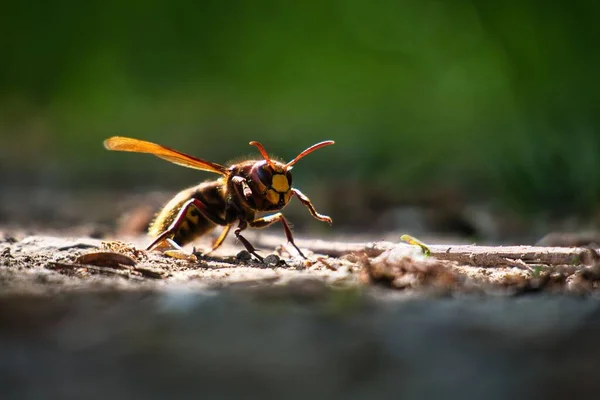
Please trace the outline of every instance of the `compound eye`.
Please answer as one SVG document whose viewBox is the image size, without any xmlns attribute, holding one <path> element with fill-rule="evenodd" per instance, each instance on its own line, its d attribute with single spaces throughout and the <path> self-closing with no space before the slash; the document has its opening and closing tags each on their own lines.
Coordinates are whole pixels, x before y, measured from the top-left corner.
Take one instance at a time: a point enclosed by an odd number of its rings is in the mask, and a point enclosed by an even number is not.
<svg viewBox="0 0 600 400">
<path fill-rule="evenodd" d="M 258 176 L 260 180 L 266 187 L 270 187 L 272 184 L 272 173 L 271 168 L 267 165 L 263 166 L 258 169 Z"/>
<path fill-rule="evenodd" d="M 291 188 L 292 185 L 292 177 L 291 172 L 287 171 L 286 172 L 286 176 L 288 183 Z"/>
</svg>

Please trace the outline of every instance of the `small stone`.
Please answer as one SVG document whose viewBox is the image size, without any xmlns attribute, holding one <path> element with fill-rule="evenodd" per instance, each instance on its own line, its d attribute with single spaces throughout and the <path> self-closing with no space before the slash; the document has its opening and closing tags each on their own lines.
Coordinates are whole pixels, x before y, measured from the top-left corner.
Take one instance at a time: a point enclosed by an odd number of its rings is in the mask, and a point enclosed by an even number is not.
<svg viewBox="0 0 600 400">
<path fill-rule="evenodd" d="M 246 250 L 241 250 L 236 256 L 236 260 L 246 262 L 251 260 L 252 259 L 252 255 Z"/>
<path fill-rule="evenodd" d="M 281 260 L 279 256 L 275 254 L 271 254 L 266 257 L 265 256 L 264 263 L 265 265 L 272 268 L 281 265 L 282 260 Z"/>
</svg>

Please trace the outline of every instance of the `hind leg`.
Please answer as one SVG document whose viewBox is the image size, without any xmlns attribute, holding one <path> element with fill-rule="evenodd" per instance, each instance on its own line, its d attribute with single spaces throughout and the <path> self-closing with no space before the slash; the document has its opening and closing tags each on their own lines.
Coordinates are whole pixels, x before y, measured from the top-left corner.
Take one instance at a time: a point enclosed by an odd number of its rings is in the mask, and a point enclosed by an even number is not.
<svg viewBox="0 0 600 400">
<path fill-rule="evenodd" d="M 160 252 L 168 256 L 173 258 L 186 260 L 191 261 L 197 261 L 197 257 L 193 254 L 188 253 L 172 239 L 166 238 L 155 245 L 151 250 Z"/>
<path fill-rule="evenodd" d="M 173 238 L 178 232 L 182 226 L 187 220 L 189 211 L 193 208 L 203 215 L 207 219 L 215 224 L 229 226 L 223 218 L 211 212 L 208 208 L 205 203 L 196 198 L 192 198 L 183 204 L 176 217 L 166 230 L 156 237 L 154 241 L 147 247 L 147 250 L 157 250 L 176 258 L 189 258 L 191 255 L 184 252 L 180 245 Z M 216 247 L 213 244 L 213 249 L 220 245 L 225 238 L 228 229 L 226 228 L 224 233 L 217 240 Z"/>
</svg>

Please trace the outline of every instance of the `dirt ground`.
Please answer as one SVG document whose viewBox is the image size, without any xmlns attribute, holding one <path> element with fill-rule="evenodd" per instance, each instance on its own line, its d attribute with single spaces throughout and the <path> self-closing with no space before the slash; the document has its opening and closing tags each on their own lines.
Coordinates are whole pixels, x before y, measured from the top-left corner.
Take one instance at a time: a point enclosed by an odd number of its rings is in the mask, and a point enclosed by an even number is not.
<svg viewBox="0 0 600 400">
<path fill-rule="evenodd" d="M 400 232 L 372 242 L 360 235 L 319 241 L 316 235 L 297 235 L 297 243 L 309 259 L 300 258 L 285 245 L 282 232 L 249 232 L 247 238 L 259 249 L 266 262 L 257 262 L 232 239 L 210 257 L 196 251 L 195 258 L 181 259 L 143 250 L 150 240 L 138 232 L 116 232 L 99 225 L 75 225 L 52 229 L 25 229 L 13 224 L 0 229 L 0 399 L 62 399 L 199 398 L 305 398 L 362 399 L 378 398 L 453 399 L 553 398 L 598 393 L 596 341 L 600 324 L 599 284 L 600 258 L 595 247 L 489 247 L 425 238 L 430 255 L 420 247 L 400 242 Z M 209 246 L 211 240 L 199 240 L 198 250 Z"/>
<path fill-rule="evenodd" d="M 399 241 L 360 242 L 328 241 L 300 238 L 296 241 L 308 257 L 303 259 L 277 235 L 249 233 L 248 238 L 257 245 L 264 258 L 263 262 L 258 261 L 231 239 L 214 254 L 204 255 L 194 247 L 186 249 L 186 253 L 174 257 L 157 252 L 143 250 L 149 239 L 143 235 L 129 237 L 124 241 L 85 237 L 49 235 L 28 235 L 24 233 L 0 231 L 0 271 L 2 292 L 36 292 L 59 289 L 111 287 L 132 289 L 163 288 L 173 285 L 216 288 L 235 286 L 274 288 L 307 286 L 309 291 L 317 287 L 355 287 L 365 291 L 374 286 L 391 291 L 430 295 L 470 293 L 514 295 L 531 292 L 595 294 L 600 278 L 600 255 L 592 248 L 528 247 L 487 247 L 471 245 L 429 245 L 430 255 L 426 255 L 420 247 Z M 208 247 L 208 240 L 200 240 L 199 245 Z"/>
<path fill-rule="evenodd" d="M 595 252 L 585 249 L 512 248 L 502 254 L 496 249 L 441 245 L 430 246 L 431 256 L 426 258 L 419 247 L 385 242 L 364 243 L 299 241 L 311 261 L 296 259 L 274 246 L 269 265 L 251 260 L 231 242 L 213 257 L 200 257 L 192 262 L 138 249 L 148 240 L 134 237 L 128 244 L 85 237 L 12 235 L 4 233 L 0 241 L 0 399 L 125 399 L 202 398 L 297 399 L 315 398 L 348 399 L 394 398 L 424 399 L 453 398 L 458 399 L 561 399 L 568 395 L 588 396 L 600 390 L 596 377 L 599 353 L 596 345 L 600 324 L 600 303 L 596 298 Z M 280 237 L 253 237 L 264 246 Z"/>
</svg>

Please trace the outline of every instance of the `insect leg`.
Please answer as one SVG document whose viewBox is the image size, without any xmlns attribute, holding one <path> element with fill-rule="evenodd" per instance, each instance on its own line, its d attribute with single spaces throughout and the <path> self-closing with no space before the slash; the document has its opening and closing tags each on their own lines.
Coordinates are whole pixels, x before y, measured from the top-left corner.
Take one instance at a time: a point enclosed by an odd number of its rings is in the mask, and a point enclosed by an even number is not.
<svg viewBox="0 0 600 400">
<path fill-rule="evenodd" d="M 286 237 L 287 241 L 294 247 L 301 256 L 305 259 L 307 258 L 298 247 L 295 243 L 293 237 L 291 229 L 285 218 L 282 213 L 278 213 L 260 218 L 254 220 L 249 222 L 250 227 L 261 228 L 266 227 L 278 221 L 282 223 Z"/>
<path fill-rule="evenodd" d="M 295 194 L 304 206 L 306 206 L 313 217 L 321 221 L 329 223 L 331 226 L 332 220 L 329 216 L 323 215 L 318 213 L 308 197 L 299 190 L 294 188 L 290 189 L 294 195 Z"/>
<path fill-rule="evenodd" d="M 217 238 L 213 244 L 211 249 L 207 254 L 212 252 L 216 250 L 217 248 L 221 246 L 221 245 L 225 239 L 231 228 L 231 225 L 226 225 L 219 237 Z"/>
<path fill-rule="evenodd" d="M 252 195 L 252 191 L 248 185 L 247 181 L 245 178 L 238 176 L 234 176 L 232 179 L 233 182 L 238 185 L 242 188 L 242 191 L 246 199 L 249 199 Z"/>
<path fill-rule="evenodd" d="M 206 205 L 200 199 L 192 198 L 183 204 L 177 216 L 168 228 L 155 239 L 147 248 L 147 250 L 151 250 L 177 231 L 178 227 L 185 221 L 187 213 L 188 207 L 194 207 L 204 216 L 212 222 L 218 225 L 227 225 L 225 219 L 211 212 Z"/>
<path fill-rule="evenodd" d="M 193 254 L 189 254 L 184 251 L 182 247 L 173 240 L 168 237 L 161 242 L 157 244 L 154 250 L 161 252 L 166 255 L 174 258 L 187 260 L 193 262 L 197 261 L 197 257 Z"/>
<path fill-rule="evenodd" d="M 256 250 L 253 246 L 246 238 L 241 235 L 241 231 L 247 228 L 247 223 L 244 221 L 240 221 L 238 228 L 234 231 L 234 233 L 236 237 L 244 246 L 248 252 L 255 256 L 258 260 L 263 261 L 263 257 L 257 254 Z"/>
<path fill-rule="evenodd" d="M 170 238 L 167 238 L 156 244 L 156 245 L 153 250 L 157 250 L 163 252 L 174 250 L 177 251 L 183 251 L 183 248 Z"/>
</svg>

